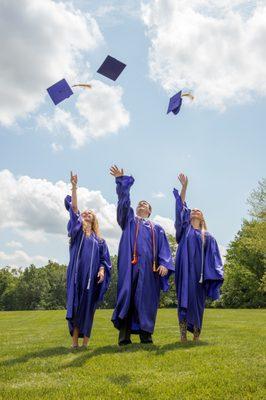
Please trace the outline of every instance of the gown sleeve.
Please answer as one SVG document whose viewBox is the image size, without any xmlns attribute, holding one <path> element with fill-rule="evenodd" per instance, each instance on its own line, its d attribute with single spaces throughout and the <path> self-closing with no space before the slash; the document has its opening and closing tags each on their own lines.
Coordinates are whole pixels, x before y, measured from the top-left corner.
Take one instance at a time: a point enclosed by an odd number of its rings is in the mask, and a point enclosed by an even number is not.
<svg viewBox="0 0 266 400">
<path fill-rule="evenodd" d="M 219 299 L 220 295 L 220 289 L 223 283 L 223 265 L 218 245 L 215 239 L 210 235 L 208 239 L 209 239 L 207 245 L 205 258 L 204 269 L 204 283 L 206 291 L 207 296 L 214 300 Z"/>
<path fill-rule="evenodd" d="M 160 287 L 164 292 L 168 291 L 169 287 L 169 278 L 175 269 L 173 263 L 171 251 L 169 243 L 167 238 L 165 232 L 162 227 L 159 226 L 158 237 L 158 248 L 157 261 L 158 267 L 162 266 L 167 267 L 168 271 L 167 276 L 163 277 L 160 276 Z"/>
<path fill-rule="evenodd" d="M 158 257 L 157 255 L 158 266 L 163 266 L 167 268 L 169 270 L 174 270 L 171 251 L 169 243 L 167 238 L 165 232 L 162 227 L 159 227 L 158 238 Z"/>
<path fill-rule="evenodd" d="M 175 224 L 176 238 L 176 242 L 179 243 L 187 227 L 190 223 L 190 210 L 187 206 L 186 202 L 183 203 L 179 193 L 177 189 L 174 189 L 173 192 L 176 201 L 175 208 Z"/>
<path fill-rule="evenodd" d="M 65 199 L 65 206 L 67 210 L 68 212 L 69 210 L 69 220 L 67 226 L 68 235 L 71 239 L 71 241 L 73 241 L 78 233 L 82 226 L 82 223 L 80 214 L 79 210 L 76 214 L 73 210 L 71 200 L 72 202 L 71 196 L 67 195 Z"/>
<path fill-rule="evenodd" d="M 100 267 L 104 267 L 105 273 L 103 282 L 99 285 L 101 285 L 99 297 L 99 301 L 103 301 L 103 297 L 107 290 L 109 286 L 111 277 L 111 270 L 112 266 L 108 247 L 105 241 L 106 240 L 100 239 L 99 244 L 100 264 L 99 268 Z"/>
<path fill-rule="evenodd" d="M 121 228 L 124 230 L 128 224 L 130 220 L 134 218 L 134 212 L 131 206 L 130 197 L 130 189 L 134 182 L 134 178 L 131 176 L 122 176 L 116 178 L 116 191 L 118 196 L 117 217 L 117 221 Z"/>
</svg>

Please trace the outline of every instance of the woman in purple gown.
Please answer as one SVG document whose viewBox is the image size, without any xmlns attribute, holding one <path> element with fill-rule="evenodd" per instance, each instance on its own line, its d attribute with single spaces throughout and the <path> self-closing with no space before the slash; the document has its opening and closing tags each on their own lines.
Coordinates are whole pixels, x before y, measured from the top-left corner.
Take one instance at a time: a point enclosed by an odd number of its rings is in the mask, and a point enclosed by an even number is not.
<svg viewBox="0 0 266 400">
<path fill-rule="evenodd" d="M 176 257 L 176 265 L 175 280 L 178 305 L 178 314 L 181 338 L 182 343 L 187 341 L 187 330 L 193 333 L 195 341 L 199 340 L 201 329 L 206 297 L 216 300 L 220 295 L 220 288 L 223 282 L 223 267 L 218 246 L 216 241 L 212 235 L 208 232 L 203 214 L 199 209 L 189 209 L 185 201 L 188 179 L 184 174 L 180 174 L 178 178 L 182 186 L 181 193 L 174 189 L 174 194 L 176 202 L 175 220 L 176 238 L 178 245 Z"/>
<path fill-rule="evenodd" d="M 71 171 L 72 196 L 65 197 L 65 207 L 69 211 L 70 219 L 67 227 L 70 240 L 70 260 L 67 271 L 67 311 L 66 318 L 68 321 L 69 331 L 72 337 L 72 348 L 78 348 L 78 338 L 83 338 L 83 347 L 86 349 L 91 332 L 93 321 L 95 311 L 99 302 L 102 300 L 110 282 L 111 264 L 108 248 L 106 242 L 100 237 L 97 217 L 94 212 L 90 210 L 86 210 L 80 213 L 78 209 L 77 198 L 77 175 L 72 175 Z"/>
</svg>

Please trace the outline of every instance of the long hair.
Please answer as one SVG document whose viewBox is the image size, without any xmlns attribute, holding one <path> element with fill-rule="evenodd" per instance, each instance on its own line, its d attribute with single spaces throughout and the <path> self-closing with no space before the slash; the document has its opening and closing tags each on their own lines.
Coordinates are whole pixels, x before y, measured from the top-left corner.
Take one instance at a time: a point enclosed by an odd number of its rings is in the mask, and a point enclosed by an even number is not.
<svg viewBox="0 0 266 400">
<path fill-rule="evenodd" d="M 98 219 L 95 213 L 91 210 L 90 209 L 90 213 L 94 216 L 93 217 L 91 225 L 91 228 L 92 230 L 99 239 L 101 237 L 100 232 Z M 87 222 L 83 220 L 82 222 L 82 226 L 84 234 L 86 235 L 86 232 L 88 224 Z"/>
<path fill-rule="evenodd" d="M 206 222 L 204 218 L 205 217 L 203 217 L 200 223 L 200 229 L 206 231 L 207 231 L 207 227 Z"/>
<path fill-rule="evenodd" d="M 206 222 L 204 218 L 203 212 L 199 210 L 202 216 L 202 219 L 200 221 L 200 227 L 203 244 L 205 241 L 205 234 L 207 230 L 207 227 Z"/>
<path fill-rule="evenodd" d="M 205 241 L 205 234 L 207 230 L 207 227 L 206 222 L 204 218 L 203 213 L 202 214 L 202 219 L 200 223 L 200 226 L 202 238 L 203 244 Z"/>
</svg>

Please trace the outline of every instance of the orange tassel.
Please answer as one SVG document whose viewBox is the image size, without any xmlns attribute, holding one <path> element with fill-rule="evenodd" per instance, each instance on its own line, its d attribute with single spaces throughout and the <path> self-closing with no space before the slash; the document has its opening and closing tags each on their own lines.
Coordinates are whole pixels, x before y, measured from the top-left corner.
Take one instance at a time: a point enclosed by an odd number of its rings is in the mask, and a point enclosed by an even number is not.
<svg viewBox="0 0 266 400">
<path fill-rule="evenodd" d="M 132 263 L 131 261 L 132 265 L 136 265 L 138 261 L 138 258 L 135 254 L 133 257 Z"/>
</svg>

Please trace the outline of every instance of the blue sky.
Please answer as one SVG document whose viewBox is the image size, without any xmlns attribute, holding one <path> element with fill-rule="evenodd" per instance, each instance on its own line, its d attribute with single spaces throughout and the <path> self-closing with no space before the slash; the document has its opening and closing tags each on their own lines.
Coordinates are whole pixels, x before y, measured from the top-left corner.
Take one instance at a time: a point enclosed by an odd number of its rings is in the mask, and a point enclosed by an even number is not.
<svg viewBox="0 0 266 400">
<path fill-rule="evenodd" d="M 133 205 L 141 198 L 150 201 L 153 207 L 153 215 L 170 219 L 174 219 L 174 203 L 172 188 L 178 185 L 176 177 L 180 170 L 189 176 L 188 203 L 193 207 L 199 207 L 204 211 L 208 227 L 220 245 L 226 247 L 240 228 L 243 217 L 247 217 L 247 198 L 264 174 L 265 158 L 265 96 L 256 86 L 253 91 L 240 82 L 241 103 L 236 101 L 235 92 L 228 99 L 223 97 L 219 105 L 212 108 L 211 103 L 203 104 L 209 89 L 203 92 L 196 79 L 194 89 L 196 97 L 193 105 L 185 103 L 179 115 L 166 114 L 169 96 L 175 93 L 175 89 L 167 88 L 168 82 L 152 77 L 150 58 L 152 51 L 156 60 L 160 48 L 152 48 L 152 33 L 141 18 L 139 2 L 96 2 L 72 1 L 72 8 L 88 13 L 95 19 L 104 40 L 92 50 L 80 50 L 78 65 L 83 77 L 87 72 L 85 63 L 89 63 L 89 80 L 96 79 L 109 86 L 122 88 L 123 92 L 120 100 L 129 116 L 129 121 L 112 133 L 105 133 L 102 137 L 92 138 L 77 148 L 73 147 L 70 136 L 65 132 L 66 127 L 59 125 L 56 135 L 43 124 L 37 123 L 39 116 L 45 116 L 45 121 L 53 119 L 54 107 L 44 90 L 39 94 L 36 109 L 15 117 L 12 123 L 0 125 L 1 143 L 0 171 L 7 170 L 12 174 L 12 178 L 3 176 L 2 185 L 10 178 L 15 186 L 21 176 L 28 177 L 28 189 L 15 196 L 18 202 L 26 201 L 18 216 L 14 217 L 17 211 L 11 196 L 17 190 L 7 183 L 6 196 L 2 218 L 7 218 L 6 223 L 2 223 L 0 245 L 1 267 L 7 263 L 24 266 L 23 263 L 34 262 L 41 265 L 45 258 L 52 258 L 65 263 L 69 255 L 62 222 L 52 222 L 60 204 L 56 199 L 56 207 L 48 210 L 49 194 L 46 189 L 43 210 L 38 201 L 35 205 L 36 190 L 42 191 L 41 183 L 46 179 L 53 189 L 57 181 L 68 183 L 70 169 L 79 174 L 79 186 L 87 188 L 84 199 L 92 191 L 99 191 L 107 206 L 116 202 L 114 181 L 107 171 L 112 163 L 122 166 L 128 174 L 132 174 L 136 180 L 132 192 Z M 97 74 L 96 70 L 108 53 L 126 63 L 127 67 L 115 83 Z M 79 92 L 57 107 L 71 114 L 79 125 L 81 117 L 77 111 L 76 103 Z M 114 253 L 119 235 L 119 231 L 116 226 L 114 236 L 110 231 L 106 234 Z M 43 211 L 46 215 L 45 228 L 42 228 L 40 215 Z M 52 151 L 51 143 L 58 143 L 61 151 Z M 179 69 L 175 68 L 171 82 L 178 78 Z M 8 206 L 9 200 L 15 210 L 12 214 Z M 36 238 L 43 234 L 44 240 L 33 240 L 36 232 Z M 209 97 L 220 97 L 210 90 Z M 9 86 L 15 93 L 16 89 L 10 80 Z M 62 67 L 62 77 L 70 78 L 71 74 L 65 75 Z M 109 218 L 114 220 L 114 207 Z M 103 100 L 99 107 L 108 107 Z M 145 3 L 155 10 L 151 1 Z M 165 197 L 155 197 L 160 191 Z M 54 191 L 50 199 L 57 198 Z M 125 7 L 119 12 L 119 4 Z M 203 74 L 201 79 L 210 79 Z M 176 85 L 176 91 L 183 88 Z M 23 237 L 23 230 L 29 234 Z M 187 53 L 195 51 L 188 48 Z M 182 76 L 186 75 L 183 69 Z"/>
</svg>

